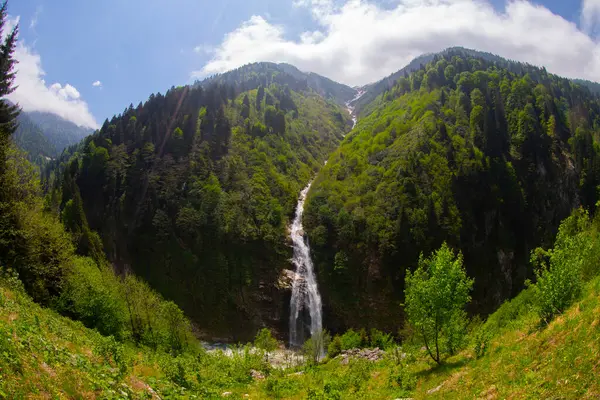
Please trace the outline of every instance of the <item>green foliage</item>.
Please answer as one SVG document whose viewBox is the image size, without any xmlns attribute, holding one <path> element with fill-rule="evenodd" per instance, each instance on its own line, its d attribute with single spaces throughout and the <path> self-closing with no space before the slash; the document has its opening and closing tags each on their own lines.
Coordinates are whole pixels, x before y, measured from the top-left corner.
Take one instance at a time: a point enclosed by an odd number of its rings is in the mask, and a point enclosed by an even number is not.
<svg viewBox="0 0 600 400">
<path fill-rule="evenodd" d="M 363 339 L 359 332 L 354 331 L 353 329 L 350 329 L 340 336 L 341 348 L 343 350 L 348 350 L 356 348 L 363 348 Z"/>
<path fill-rule="evenodd" d="M 580 203 L 587 209 L 595 208 L 600 180 L 600 147 L 595 143 L 594 134 L 600 113 L 600 101 L 585 88 L 533 66 L 511 62 L 492 55 L 461 49 L 450 49 L 439 54 L 426 57 L 393 77 L 373 85 L 357 105 L 362 111 L 357 126 L 345 139 L 316 178 L 307 199 L 304 222 L 322 287 L 328 292 L 326 305 L 342 329 L 371 321 L 369 326 L 393 333 L 401 327 L 403 318 L 390 317 L 402 313 L 405 271 L 416 268 L 420 253 L 430 253 L 445 241 L 463 253 L 468 274 L 476 280 L 473 293 L 475 311 L 489 314 L 505 300 L 515 296 L 533 274 L 529 261 L 530 249 L 551 244 L 561 221 Z M 370 97 L 373 101 L 368 106 L 363 103 Z M 371 96 L 379 91 L 377 100 Z"/>
<path fill-rule="evenodd" d="M 25 287 L 35 300 L 47 304 L 60 293 L 65 267 L 72 253 L 71 239 L 54 216 L 44 211 L 42 201 L 39 196 L 41 192 L 35 170 L 20 151 L 10 147 L 7 152 L 6 169 L 2 178 L 3 184 L 0 190 L 0 259 L 17 272 Z"/>
<path fill-rule="evenodd" d="M 465 333 L 466 315 L 464 308 L 470 300 L 469 293 L 473 284 L 473 280 L 468 278 L 464 269 L 462 254 L 457 255 L 445 244 L 429 258 L 420 257 L 419 266 L 414 273 L 408 272 L 406 278 L 406 310 L 409 322 L 414 326 L 417 333 L 423 341 L 431 358 L 439 364 L 442 362 L 441 355 L 444 349 L 440 349 L 441 345 L 445 343 L 447 352 L 453 354 L 461 344 Z"/>
<path fill-rule="evenodd" d="M 473 337 L 473 348 L 476 358 L 478 359 L 484 356 L 489 349 L 490 341 L 490 334 L 483 326 L 479 326 L 474 332 Z"/>
<path fill-rule="evenodd" d="M 130 362 L 126 354 L 122 344 L 116 341 L 113 336 L 99 338 L 95 348 L 96 353 L 109 363 L 114 364 L 122 375 L 126 373 L 129 368 Z"/>
<path fill-rule="evenodd" d="M 276 339 L 272 335 L 271 330 L 267 328 L 262 328 L 257 334 L 254 341 L 254 346 L 261 350 L 265 352 L 265 358 L 268 363 L 269 352 L 270 353 L 277 349 L 278 343 Z"/>
<path fill-rule="evenodd" d="M 553 249 L 546 251 L 539 248 L 532 252 L 531 262 L 536 268 L 536 274 L 537 282 L 535 286 L 536 297 L 539 315 L 545 322 L 549 322 L 554 316 L 561 313 L 577 299 L 581 292 L 583 284 L 583 272 L 582 268 L 585 262 L 589 258 L 592 247 L 592 239 L 588 231 L 589 221 L 588 213 L 580 209 L 562 223 Z"/>
<path fill-rule="evenodd" d="M 322 330 L 314 333 L 312 335 L 303 345 L 302 350 L 306 361 L 308 365 L 318 364 L 325 356 L 324 352 L 328 347 L 332 338 L 326 330 Z"/>
<path fill-rule="evenodd" d="M 379 348 L 383 350 L 387 350 L 392 348 L 395 345 L 393 335 L 385 333 L 374 328 L 369 331 L 370 345 L 373 348 Z"/>
<path fill-rule="evenodd" d="M 327 354 L 329 358 L 333 358 L 340 354 L 342 351 L 342 344 L 341 339 L 339 335 L 335 335 L 332 339 L 327 348 Z"/>
<path fill-rule="evenodd" d="M 177 304 L 208 333 L 233 335 L 235 339 L 250 340 L 264 322 L 258 321 L 253 310 L 264 305 L 260 301 L 265 282 L 276 283 L 280 269 L 290 257 L 290 249 L 285 242 L 287 222 L 293 215 L 298 193 L 320 167 L 347 130 L 347 114 L 340 120 L 340 107 L 322 98 L 307 87 L 292 76 L 281 74 L 270 81 L 269 69 L 252 74 L 240 71 L 220 76 L 214 80 L 232 84 L 221 85 L 205 83 L 192 87 L 173 88 L 165 94 L 152 95 L 148 101 L 106 121 L 100 130 L 85 140 L 79 148 L 67 152 L 46 171 L 47 181 L 64 224 L 74 237 L 77 253 L 101 262 L 104 251 L 117 268 L 130 268 L 164 296 Z M 155 328 L 148 329 L 147 318 L 134 311 L 132 334 L 136 341 L 159 344 Z M 279 299 L 274 299 L 272 313 L 282 312 Z"/>
<path fill-rule="evenodd" d="M 122 286 L 119 280 L 107 267 L 98 265 L 90 258 L 77 257 L 72 260 L 71 265 L 66 275 L 63 290 L 58 301 L 58 310 L 81 321 L 90 328 L 95 328 L 104 335 L 123 338 L 127 313 L 126 306 L 121 294 Z"/>
</svg>

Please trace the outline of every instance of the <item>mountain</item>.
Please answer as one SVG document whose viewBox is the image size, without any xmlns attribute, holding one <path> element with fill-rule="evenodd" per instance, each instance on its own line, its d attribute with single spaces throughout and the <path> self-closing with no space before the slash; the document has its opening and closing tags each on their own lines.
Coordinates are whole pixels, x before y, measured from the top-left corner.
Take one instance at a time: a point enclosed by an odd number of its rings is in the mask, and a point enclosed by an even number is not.
<svg viewBox="0 0 600 400">
<path fill-rule="evenodd" d="M 56 158 L 65 148 L 78 143 L 85 137 L 93 133 L 93 129 L 89 128 L 81 127 L 57 115 L 51 113 L 34 111 L 32 112 L 21 112 L 18 118 L 19 125 L 13 137 L 17 146 L 29 154 L 29 159 L 39 164 L 43 158 Z"/>
<path fill-rule="evenodd" d="M 279 277 L 282 269 L 291 269 L 291 249 L 286 242 L 286 227 L 293 216 L 298 194 L 320 168 L 352 125 L 348 113 L 331 99 L 325 99 L 303 81 L 270 65 L 253 65 L 193 86 L 173 88 L 165 94 L 151 95 L 148 101 L 106 121 L 100 130 L 87 138 L 74 154 L 66 154 L 53 164 L 55 208 L 59 210 L 69 231 L 76 234 L 78 253 L 86 255 L 99 251 L 87 229 L 98 231 L 109 259 L 120 273 L 134 272 L 145 279 L 166 297 L 177 302 L 204 334 L 238 339 L 251 337 L 258 327 L 266 325 L 285 331 L 289 292 L 279 287 Z"/>
<path fill-rule="evenodd" d="M 215 83 L 226 84 L 233 88 L 239 93 L 250 89 L 257 88 L 259 85 L 268 86 L 272 83 L 287 85 L 291 90 L 298 91 L 307 91 L 311 90 L 325 98 L 335 101 L 338 104 L 343 106 L 355 96 L 356 90 L 346 85 L 335 82 L 327 78 L 311 72 L 306 74 L 290 64 L 282 63 L 261 62 L 246 65 L 223 74 L 216 75 L 197 84 L 205 86 L 210 85 Z"/>
<path fill-rule="evenodd" d="M 467 56 L 479 58 L 493 63 L 498 62 L 502 63 L 508 61 L 494 54 L 461 47 L 451 47 L 439 53 L 428 53 L 415 58 L 407 65 L 398 71 L 377 82 L 363 86 L 361 90 L 365 92 L 361 97 L 352 103 L 356 113 L 362 116 L 369 114 L 377 104 L 374 101 L 378 96 L 394 87 L 399 79 L 407 76 L 411 73 L 420 69 L 425 65 L 432 61 L 438 55 L 459 53 Z M 519 62 L 514 65 L 521 65 Z M 370 105 L 368 109 L 365 108 Z"/>
<path fill-rule="evenodd" d="M 469 276 L 475 279 L 471 312 L 485 315 L 519 292 L 527 279 L 534 279 L 529 252 L 539 245 L 550 245 L 560 223 L 576 207 L 595 208 L 600 180 L 600 148 L 597 143 L 600 117 L 600 101 L 585 88 L 567 79 L 550 74 L 544 69 L 492 57 L 479 57 L 477 52 L 454 49 L 433 56 L 430 62 L 398 81 L 369 105 L 356 127 L 345 139 L 316 178 L 307 199 L 304 223 L 312 248 L 329 328 L 336 331 L 354 327 L 375 327 L 392 333 L 402 326 L 404 271 L 415 269 L 421 253 L 428 254 L 445 242 L 462 251 Z"/>
<path fill-rule="evenodd" d="M 27 114 L 22 112 L 17 118 L 18 126 L 12 138 L 15 143 L 19 148 L 27 153 L 30 160 L 35 163 L 41 165 L 45 159 L 56 157 L 58 154 L 56 147 L 49 141 L 44 132 Z"/>
<path fill-rule="evenodd" d="M 25 113 L 41 130 L 52 145 L 54 145 L 59 153 L 64 149 L 74 144 L 78 143 L 84 138 L 94 132 L 93 128 L 81 127 L 55 114 L 44 112 L 33 111 Z"/>
</svg>

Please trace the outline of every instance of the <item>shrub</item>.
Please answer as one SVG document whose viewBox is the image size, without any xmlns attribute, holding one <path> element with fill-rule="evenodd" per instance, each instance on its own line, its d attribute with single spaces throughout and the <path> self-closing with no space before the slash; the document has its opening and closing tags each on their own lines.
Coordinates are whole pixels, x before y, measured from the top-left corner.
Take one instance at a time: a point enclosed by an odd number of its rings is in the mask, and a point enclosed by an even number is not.
<svg viewBox="0 0 600 400">
<path fill-rule="evenodd" d="M 387 334 L 378 330 L 374 328 L 370 332 L 370 346 L 374 348 L 376 347 L 384 350 L 390 348 L 394 346 L 394 340 L 391 334 Z"/>
<path fill-rule="evenodd" d="M 113 335 L 118 339 L 122 338 L 127 312 L 125 303 L 120 293 L 122 285 L 112 271 L 105 266 L 98 266 L 92 259 L 84 257 L 75 257 L 72 261 L 69 269 L 65 277 L 64 289 L 57 303 L 59 311 L 83 322 L 87 327 L 94 328 L 104 335 Z"/>
<path fill-rule="evenodd" d="M 341 350 L 347 350 L 355 348 L 361 348 L 363 343 L 360 333 L 353 330 L 354 329 L 350 329 L 344 333 L 340 338 L 341 344 Z"/>
<path fill-rule="evenodd" d="M 278 345 L 277 340 L 273 336 L 270 329 L 266 328 L 262 328 L 257 334 L 255 338 L 254 345 L 265 353 L 265 360 L 268 362 L 269 353 L 277 349 Z"/>
<path fill-rule="evenodd" d="M 114 363 L 117 368 L 118 368 L 121 375 L 125 374 L 127 372 L 129 364 L 129 359 L 126 354 L 123 345 L 117 342 L 113 336 L 106 337 L 100 337 L 95 347 L 95 352 L 100 356 L 104 358 L 107 363 Z"/>
<path fill-rule="evenodd" d="M 477 359 L 483 357 L 487 351 L 489 347 L 489 342 L 491 338 L 491 333 L 487 330 L 485 325 L 481 324 L 473 330 L 473 350 Z"/>
<path fill-rule="evenodd" d="M 541 319 L 547 323 L 556 315 L 561 313 L 575 301 L 580 294 L 583 286 L 582 267 L 584 262 L 589 255 L 592 245 L 589 235 L 585 229 L 590 221 L 586 212 L 580 209 L 564 221 L 560 226 L 554 248 L 548 251 L 538 248 L 532 252 L 531 261 L 535 268 L 537 282 L 535 286 L 538 312 Z"/>
<path fill-rule="evenodd" d="M 342 345 L 341 340 L 339 335 L 336 335 L 331 341 L 327 349 L 328 357 L 333 358 L 340 354 L 342 350 Z"/>
<path fill-rule="evenodd" d="M 316 332 L 304 343 L 303 348 L 303 353 L 308 364 L 315 364 L 319 362 L 324 356 L 324 349 L 328 348 L 330 340 L 330 336 L 327 331 L 323 330 Z"/>
</svg>

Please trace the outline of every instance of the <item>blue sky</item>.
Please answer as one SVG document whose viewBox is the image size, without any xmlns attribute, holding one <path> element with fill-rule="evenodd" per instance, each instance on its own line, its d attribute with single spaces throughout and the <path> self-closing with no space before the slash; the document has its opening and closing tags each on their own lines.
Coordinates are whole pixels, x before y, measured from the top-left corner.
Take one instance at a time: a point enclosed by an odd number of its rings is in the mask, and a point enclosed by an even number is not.
<svg viewBox="0 0 600 400">
<path fill-rule="evenodd" d="M 547 59 L 554 72 L 591 78 L 596 77 L 595 60 L 588 60 L 589 69 L 571 70 L 559 60 L 562 42 L 552 48 L 539 36 L 540 45 L 528 38 L 527 31 L 550 24 L 565 32 L 560 35 L 574 35 L 575 51 L 596 50 L 592 27 L 600 10 L 600 1 L 589 0 L 590 18 L 586 28 L 581 20 L 582 4 L 579 0 L 546 0 L 507 10 L 505 0 L 398 0 L 364 1 L 300 0 L 243 0 L 208 1 L 204 0 L 116 0 L 94 1 L 70 0 L 10 0 L 9 16 L 19 17 L 21 46 L 22 71 L 29 71 L 28 80 L 22 79 L 18 100 L 25 109 L 47 108 L 81 124 L 92 125 L 91 118 L 101 124 L 104 119 L 144 100 L 153 92 L 163 92 L 172 86 L 189 83 L 197 78 L 257 60 L 286 61 L 350 84 L 364 84 L 397 70 L 420 53 L 455 45 L 478 47 L 509 57 L 539 63 Z M 459 27 L 432 17 L 431 23 L 411 28 L 412 21 L 425 19 L 441 10 L 474 16 Z M 499 34 L 492 29 L 482 38 L 472 32 L 486 27 L 475 26 L 467 29 L 470 20 L 490 18 L 500 31 L 506 27 L 508 39 L 497 44 Z M 37 75 L 41 82 L 28 88 Z M 532 46 L 541 49 L 530 56 Z M 400 42 L 390 35 L 409 39 Z M 50 91 L 39 97 L 35 91 Z M 57 96 L 56 105 L 47 106 Z M 393 28 L 379 31 L 386 24 Z M 547 40 L 555 40 L 546 32 Z"/>
</svg>

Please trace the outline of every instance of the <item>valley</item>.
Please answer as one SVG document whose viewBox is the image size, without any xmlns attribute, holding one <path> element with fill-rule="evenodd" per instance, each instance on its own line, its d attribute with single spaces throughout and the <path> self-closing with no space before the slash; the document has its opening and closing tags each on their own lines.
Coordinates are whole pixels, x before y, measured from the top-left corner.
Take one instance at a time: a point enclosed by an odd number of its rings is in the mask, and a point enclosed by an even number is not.
<svg viewBox="0 0 600 400">
<path fill-rule="evenodd" d="M 4 99 L 0 108 L 0 249 L 0 397 L 13 398 L 179 398 L 393 399 L 398 398 L 596 398 L 600 393 L 597 381 L 599 277 L 600 100 L 593 82 L 563 78 L 539 67 L 471 49 L 453 47 L 434 54 L 424 54 L 386 78 L 355 88 L 286 63 L 256 62 L 154 95 L 105 120 L 97 130 L 81 127 L 51 113 L 23 112 Z M 5 36 L 5 70 L 0 70 L 0 89 L 11 86 L 15 37 Z"/>
</svg>

